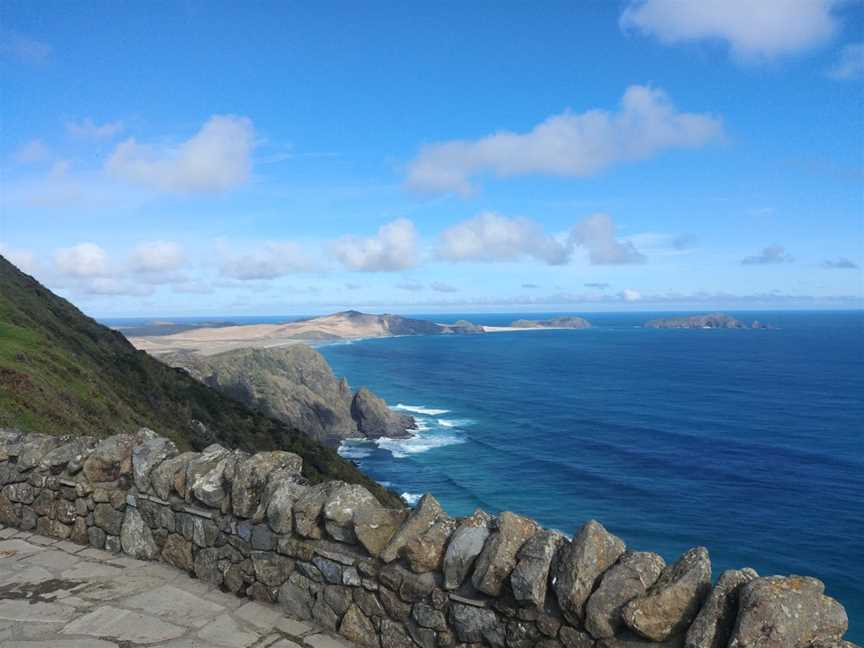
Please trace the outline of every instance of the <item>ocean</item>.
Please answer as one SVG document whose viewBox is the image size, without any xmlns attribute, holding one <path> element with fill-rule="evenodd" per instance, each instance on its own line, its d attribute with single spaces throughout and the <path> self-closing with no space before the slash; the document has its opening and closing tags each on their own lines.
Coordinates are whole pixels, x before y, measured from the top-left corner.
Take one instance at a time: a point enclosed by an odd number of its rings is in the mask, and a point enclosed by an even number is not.
<svg viewBox="0 0 864 648">
<path fill-rule="evenodd" d="M 842 601 L 850 617 L 850 640 L 864 641 L 864 312 L 738 312 L 738 319 L 758 319 L 778 327 L 774 330 L 655 330 L 640 328 L 641 322 L 667 313 L 587 314 L 594 327 L 586 330 L 547 330 L 479 335 L 374 339 L 318 347 L 338 375 L 347 377 L 353 387 L 368 386 L 394 406 L 416 417 L 421 430 L 413 439 L 345 443 L 340 452 L 410 502 L 431 491 L 451 515 L 467 515 L 479 506 L 490 512 L 509 510 L 533 517 L 546 526 L 572 534 L 585 520 L 596 518 L 635 549 L 657 551 L 669 562 L 691 546 L 704 545 L 710 549 L 715 577 L 728 568 L 752 566 L 761 574 L 810 574 L 826 582 L 827 593 Z M 541 314 L 466 314 L 426 317 L 440 322 L 464 318 L 491 326 Z"/>
</svg>

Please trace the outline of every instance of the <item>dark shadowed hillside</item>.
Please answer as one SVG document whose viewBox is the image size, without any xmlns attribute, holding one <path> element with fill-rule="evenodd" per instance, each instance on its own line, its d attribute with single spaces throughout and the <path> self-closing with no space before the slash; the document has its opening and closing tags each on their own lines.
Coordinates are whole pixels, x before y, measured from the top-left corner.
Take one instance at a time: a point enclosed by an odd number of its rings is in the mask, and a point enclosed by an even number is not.
<svg viewBox="0 0 864 648">
<path fill-rule="evenodd" d="M 199 449 L 216 441 L 228 447 L 250 450 L 280 448 L 295 452 L 304 458 L 304 472 L 312 481 L 328 478 L 363 484 L 389 505 L 398 505 L 399 499 L 358 471 L 354 465 L 285 424 L 255 412 L 195 380 L 184 371 L 167 366 L 142 351 L 137 351 L 122 335 L 90 319 L 69 302 L 57 296 L 0 256 L 0 426 L 56 434 L 87 434 L 102 437 L 147 426 L 177 442 L 182 447 Z"/>
</svg>

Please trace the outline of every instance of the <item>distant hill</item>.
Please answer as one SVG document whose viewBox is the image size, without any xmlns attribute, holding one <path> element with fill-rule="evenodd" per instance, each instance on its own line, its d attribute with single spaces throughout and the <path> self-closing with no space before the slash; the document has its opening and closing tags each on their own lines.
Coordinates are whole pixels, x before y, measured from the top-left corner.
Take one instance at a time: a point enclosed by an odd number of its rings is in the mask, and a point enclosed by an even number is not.
<svg viewBox="0 0 864 648">
<path fill-rule="evenodd" d="M 512 322 L 510 326 L 514 328 L 568 328 L 577 329 L 590 328 L 591 324 L 586 319 L 575 316 L 562 316 L 541 320 L 532 320 L 522 319 Z"/>
<path fill-rule="evenodd" d="M 130 337 L 130 341 L 138 348 L 157 354 L 180 351 L 192 351 L 205 354 L 213 354 L 243 348 L 263 348 L 289 345 L 304 341 L 308 342 L 365 338 L 373 338 L 408 335 L 430 335 L 482 333 L 483 329 L 463 320 L 454 324 L 439 324 L 428 320 L 414 319 L 392 314 L 370 314 L 349 310 L 329 315 L 279 324 L 263 324 L 205 327 L 184 331 L 169 335 Z"/>
<path fill-rule="evenodd" d="M 0 256 L 0 427 L 16 427 L 26 431 L 103 437 L 147 426 L 176 442 L 180 447 L 200 449 L 213 442 L 248 451 L 279 448 L 295 452 L 304 458 L 304 474 L 314 481 L 337 479 L 365 485 L 385 504 L 398 507 L 401 501 L 336 453 L 281 422 L 258 413 L 204 385 L 181 369 L 173 368 L 136 349 L 119 333 L 96 322 Z"/>
</svg>

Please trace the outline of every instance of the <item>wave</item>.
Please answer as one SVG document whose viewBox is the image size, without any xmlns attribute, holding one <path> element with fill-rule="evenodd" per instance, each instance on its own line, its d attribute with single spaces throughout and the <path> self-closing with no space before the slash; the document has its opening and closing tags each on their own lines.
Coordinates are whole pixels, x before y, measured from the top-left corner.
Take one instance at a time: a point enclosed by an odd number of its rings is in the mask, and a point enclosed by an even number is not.
<svg viewBox="0 0 864 648">
<path fill-rule="evenodd" d="M 372 453 L 372 449 L 366 441 L 358 441 L 346 440 L 341 443 L 337 450 L 338 454 L 342 457 L 348 459 L 361 459 L 369 457 Z"/>
<path fill-rule="evenodd" d="M 430 416 L 436 416 L 449 413 L 450 410 L 444 409 L 440 409 L 426 408 L 425 406 L 407 405 L 400 403 L 393 407 L 394 409 Z"/>
<path fill-rule="evenodd" d="M 466 439 L 460 435 L 444 432 L 440 429 L 421 429 L 412 437 L 404 439 L 398 439 L 382 438 L 375 440 L 375 444 L 381 449 L 390 452 L 394 458 L 401 459 L 437 448 L 465 443 Z"/>
<path fill-rule="evenodd" d="M 417 504 L 419 500 L 422 496 L 422 494 L 418 493 L 403 492 L 400 496 L 408 505 L 413 506 Z"/>
<path fill-rule="evenodd" d="M 440 426 L 450 428 L 459 428 L 468 426 L 474 424 L 474 421 L 470 419 L 437 419 L 437 424 Z"/>
</svg>

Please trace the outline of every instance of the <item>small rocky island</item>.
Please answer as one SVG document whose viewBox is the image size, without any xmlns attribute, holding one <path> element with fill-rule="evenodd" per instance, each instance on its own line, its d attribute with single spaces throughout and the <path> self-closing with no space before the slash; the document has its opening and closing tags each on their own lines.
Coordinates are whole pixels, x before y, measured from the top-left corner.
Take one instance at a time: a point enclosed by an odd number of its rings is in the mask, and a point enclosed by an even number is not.
<svg viewBox="0 0 864 648">
<path fill-rule="evenodd" d="M 542 320 L 536 320 L 520 319 L 511 323 L 511 328 L 558 328 L 579 329 L 590 328 L 591 324 L 586 319 L 575 316 L 561 316 Z"/>
<path fill-rule="evenodd" d="M 755 320 L 750 325 L 726 314 L 720 313 L 712 314 L 685 316 L 650 320 L 644 324 L 644 328 L 661 329 L 767 329 L 772 327 Z"/>
</svg>

